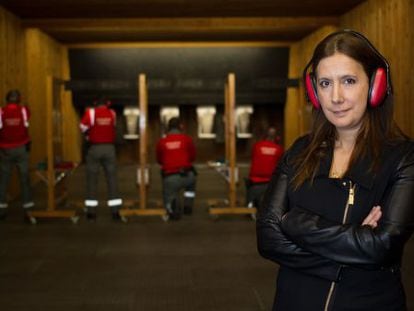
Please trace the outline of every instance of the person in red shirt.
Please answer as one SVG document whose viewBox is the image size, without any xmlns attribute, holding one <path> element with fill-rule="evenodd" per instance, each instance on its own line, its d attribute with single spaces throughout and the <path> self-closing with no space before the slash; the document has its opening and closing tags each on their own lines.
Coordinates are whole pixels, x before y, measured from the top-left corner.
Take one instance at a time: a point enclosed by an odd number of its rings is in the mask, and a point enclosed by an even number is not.
<svg viewBox="0 0 414 311">
<path fill-rule="evenodd" d="M 254 144 L 252 152 L 251 165 L 248 179 L 246 183 L 247 205 L 249 207 L 259 207 L 260 202 L 270 180 L 273 172 L 283 154 L 283 147 L 277 143 L 277 133 L 275 127 L 269 127 L 267 130 L 266 137 Z"/>
<path fill-rule="evenodd" d="M 192 212 L 195 195 L 196 173 L 192 163 L 194 162 L 196 154 L 194 143 L 191 137 L 182 133 L 183 125 L 178 117 L 172 117 L 168 123 L 168 131 L 165 137 L 161 138 L 157 143 L 156 152 L 157 161 L 161 166 L 163 190 L 163 200 L 164 206 L 168 213 L 171 219 L 175 220 L 181 218 L 181 206 L 180 193 L 184 190 L 183 210 L 184 214 L 191 214 Z"/>
<path fill-rule="evenodd" d="M 80 130 L 84 133 L 88 143 L 88 148 L 86 156 L 86 173 L 87 181 L 85 205 L 87 219 L 92 220 L 96 220 L 96 209 L 98 205 L 97 194 L 97 187 L 100 167 L 103 167 L 107 183 L 108 191 L 108 197 L 107 204 L 111 211 L 114 220 L 119 220 L 119 210 L 123 202 L 119 195 L 117 177 L 115 142 L 116 133 L 115 129 L 116 125 L 116 115 L 115 111 L 109 108 L 109 101 L 104 98 L 100 98 L 93 102 L 93 107 L 86 109 L 80 123 Z"/>
<path fill-rule="evenodd" d="M 29 151 L 30 138 L 28 130 L 30 116 L 30 112 L 28 107 L 20 104 L 21 100 L 21 93 L 17 90 L 10 90 L 6 96 L 6 106 L 0 109 L 0 157 L 1 163 L 0 167 L 1 171 L 0 182 L 0 218 L 5 218 L 7 214 L 8 202 L 7 204 L 6 192 L 10 179 L 12 167 L 16 165 L 19 171 L 23 208 L 26 213 L 34 206 L 31 191 L 29 169 Z"/>
</svg>

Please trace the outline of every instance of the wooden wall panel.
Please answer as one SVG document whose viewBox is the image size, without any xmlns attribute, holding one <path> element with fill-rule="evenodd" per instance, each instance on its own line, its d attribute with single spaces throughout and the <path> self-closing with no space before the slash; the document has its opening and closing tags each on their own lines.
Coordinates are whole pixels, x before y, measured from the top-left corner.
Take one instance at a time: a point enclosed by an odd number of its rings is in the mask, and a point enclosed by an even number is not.
<svg viewBox="0 0 414 311">
<path fill-rule="evenodd" d="M 24 30 L 19 19 L 0 6 L 0 93 L 1 103 L 4 104 L 4 97 L 8 90 L 13 89 L 20 89 L 24 95 L 26 91 L 25 60 L 25 49 Z"/>
<path fill-rule="evenodd" d="M 27 96 L 30 101 L 30 106 L 32 113 L 30 128 L 32 135 L 32 142 L 33 140 L 31 155 L 32 162 L 36 165 L 39 161 L 46 160 L 46 113 L 46 109 L 45 105 L 46 101 L 46 79 L 44 75 L 44 70 L 39 69 L 44 67 L 44 61 L 41 54 L 42 47 L 36 35 L 36 31 L 33 30 L 26 33 L 27 49 L 27 57 L 28 69 L 27 73 L 29 86 Z"/>
<path fill-rule="evenodd" d="M 80 132 L 79 126 L 79 117 L 72 103 L 72 92 L 66 91 L 62 94 L 62 98 L 63 132 L 63 153 L 65 156 L 65 160 L 79 162 L 81 161 L 82 136 Z M 70 69 L 69 63 L 68 48 L 64 48 L 61 53 L 62 73 L 62 78 L 65 80 L 70 80 Z"/>
<path fill-rule="evenodd" d="M 414 1 L 410 0 L 369 0 L 342 16 L 340 20 L 340 24 L 341 28 L 350 28 L 361 32 L 367 36 L 378 49 L 388 60 L 391 66 L 392 79 L 394 88 L 395 100 L 395 119 L 402 129 L 410 136 L 414 138 L 414 109 L 413 105 L 414 99 L 414 35 L 410 21 L 414 16 Z"/>
<path fill-rule="evenodd" d="M 52 39 L 37 29 L 28 29 L 26 33 L 27 46 L 28 78 L 29 89 L 28 94 L 33 111 L 31 124 L 32 130 L 35 135 L 32 135 L 33 144 L 32 153 L 32 158 L 36 163 L 45 160 L 46 150 L 46 125 L 44 121 L 46 117 L 46 77 L 49 75 L 62 80 L 69 80 L 69 70 L 67 48 Z M 70 93 L 66 92 L 59 95 L 62 101 L 62 146 L 63 152 L 61 156 L 61 160 L 80 161 L 81 139 L 78 125 L 79 119 L 73 107 Z"/>
</svg>

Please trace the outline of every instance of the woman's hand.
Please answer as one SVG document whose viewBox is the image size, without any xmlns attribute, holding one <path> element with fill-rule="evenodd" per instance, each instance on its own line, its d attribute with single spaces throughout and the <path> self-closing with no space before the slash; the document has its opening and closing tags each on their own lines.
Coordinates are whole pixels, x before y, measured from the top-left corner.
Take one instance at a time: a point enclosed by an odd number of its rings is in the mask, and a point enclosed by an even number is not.
<svg viewBox="0 0 414 311">
<path fill-rule="evenodd" d="M 382 215 L 381 207 L 379 206 L 374 206 L 371 210 L 367 217 L 364 220 L 362 224 L 363 225 L 367 225 L 373 227 L 371 228 L 376 228 L 380 219 Z"/>
</svg>

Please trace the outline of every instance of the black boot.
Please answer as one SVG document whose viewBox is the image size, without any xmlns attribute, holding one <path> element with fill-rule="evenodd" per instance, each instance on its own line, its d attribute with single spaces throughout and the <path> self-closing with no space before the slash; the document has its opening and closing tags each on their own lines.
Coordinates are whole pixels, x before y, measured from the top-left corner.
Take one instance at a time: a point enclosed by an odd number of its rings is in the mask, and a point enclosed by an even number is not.
<svg viewBox="0 0 414 311">
<path fill-rule="evenodd" d="M 168 209 L 167 209 L 169 213 L 169 218 L 172 220 L 179 220 L 181 217 L 181 211 L 178 204 L 176 199 L 174 199 L 171 203 L 171 207 Z"/>
<path fill-rule="evenodd" d="M 97 208 L 93 207 L 88 206 L 86 209 L 86 218 L 87 220 L 92 222 L 96 221 L 97 216 L 96 215 L 96 209 Z"/>
<path fill-rule="evenodd" d="M 8 213 L 7 208 L 0 208 L 0 221 L 3 220 L 5 220 L 7 217 Z"/>
<path fill-rule="evenodd" d="M 115 221 L 119 221 L 121 218 L 118 210 L 114 210 L 116 211 L 112 211 L 112 219 Z"/>
<path fill-rule="evenodd" d="M 92 221 L 92 222 L 96 221 L 96 213 L 92 212 L 87 212 L 86 214 L 86 218 L 88 221 Z"/>
<path fill-rule="evenodd" d="M 192 213 L 192 207 L 190 206 L 184 206 L 183 211 L 184 214 L 187 215 L 191 215 Z"/>
<path fill-rule="evenodd" d="M 192 197 L 184 197 L 184 202 L 183 213 L 186 215 L 191 215 L 193 210 L 194 198 Z"/>
</svg>

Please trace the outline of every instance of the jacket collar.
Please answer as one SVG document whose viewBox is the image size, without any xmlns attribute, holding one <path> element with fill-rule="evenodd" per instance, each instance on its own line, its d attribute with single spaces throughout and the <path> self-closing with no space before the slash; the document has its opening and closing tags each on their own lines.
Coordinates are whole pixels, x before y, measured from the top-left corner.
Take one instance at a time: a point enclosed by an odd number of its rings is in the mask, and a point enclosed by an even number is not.
<svg viewBox="0 0 414 311">
<path fill-rule="evenodd" d="M 168 131 L 168 134 L 181 134 L 181 131 L 178 129 L 170 129 L 172 130 Z"/>
<path fill-rule="evenodd" d="M 372 155 L 368 155 L 356 162 L 346 175 L 344 177 L 345 179 L 349 179 L 363 187 L 368 189 L 372 188 L 374 182 L 375 174 L 373 174 L 368 171 L 372 162 Z M 321 163 L 319 170 L 316 176 L 327 177 L 329 176 L 330 169 L 333 157 L 333 148 L 327 147 L 329 150 L 326 157 Z"/>
</svg>

